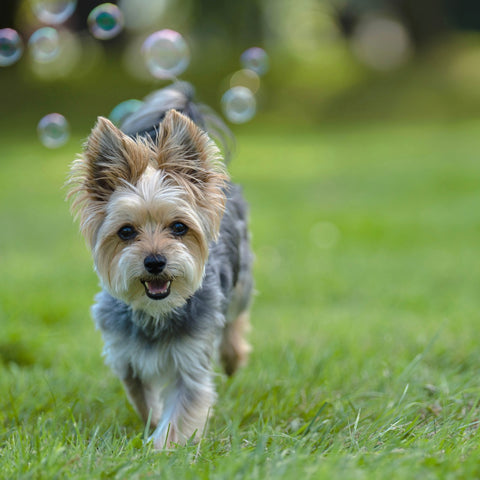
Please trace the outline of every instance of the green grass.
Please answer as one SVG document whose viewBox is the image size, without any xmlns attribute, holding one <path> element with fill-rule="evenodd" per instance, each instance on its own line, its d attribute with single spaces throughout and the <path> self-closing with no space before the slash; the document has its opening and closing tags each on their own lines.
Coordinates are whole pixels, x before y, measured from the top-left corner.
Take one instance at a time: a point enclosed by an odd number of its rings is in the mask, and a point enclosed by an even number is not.
<svg viewBox="0 0 480 480">
<path fill-rule="evenodd" d="M 28 136 L 19 140 L 2 136 L 0 166 L 0 412 L 0 478 L 212 478 L 217 479 L 314 478 L 472 478 L 480 476 L 478 459 L 480 400 L 478 329 L 480 322 L 480 162 L 480 121 L 453 124 L 381 125 L 346 125 L 277 131 L 257 125 L 238 130 L 238 155 L 231 166 L 234 179 L 242 183 L 251 205 L 253 240 L 257 257 L 255 271 L 258 294 L 253 307 L 251 341 L 254 347 L 249 366 L 231 380 L 218 376 L 219 399 L 210 425 L 199 445 L 188 445 L 170 453 L 157 453 L 143 445 L 144 429 L 126 399 L 119 382 L 103 364 L 100 337 L 89 317 L 89 306 L 98 287 L 90 257 L 69 215 L 61 187 L 68 164 L 80 146 L 79 138 L 57 151 L 47 151 Z"/>
</svg>

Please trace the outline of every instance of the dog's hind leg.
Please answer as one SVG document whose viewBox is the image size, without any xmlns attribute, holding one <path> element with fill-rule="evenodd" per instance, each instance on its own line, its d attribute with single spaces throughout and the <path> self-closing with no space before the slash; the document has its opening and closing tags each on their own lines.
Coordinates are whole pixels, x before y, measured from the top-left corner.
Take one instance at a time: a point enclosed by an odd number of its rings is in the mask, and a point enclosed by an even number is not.
<svg viewBox="0 0 480 480">
<path fill-rule="evenodd" d="M 222 339 L 220 345 L 220 360 L 227 375 L 231 376 L 238 368 L 245 365 L 248 359 L 248 355 L 251 350 L 250 346 L 245 339 L 245 335 L 248 331 L 250 326 L 249 319 L 249 311 L 242 311 L 234 320 L 227 323 L 224 327 Z"/>
</svg>

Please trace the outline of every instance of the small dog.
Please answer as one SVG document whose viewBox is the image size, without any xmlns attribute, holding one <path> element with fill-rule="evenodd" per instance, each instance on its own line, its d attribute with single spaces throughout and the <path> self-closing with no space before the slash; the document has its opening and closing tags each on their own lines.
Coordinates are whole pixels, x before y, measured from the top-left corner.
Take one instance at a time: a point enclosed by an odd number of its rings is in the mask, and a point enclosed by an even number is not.
<svg viewBox="0 0 480 480">
<path fill-rule="evenodd" d="M 217 356 L 229 376 L 246 361 L 249 347 L 243 336 L 249 324 L 249 309 L 253 285 L 251 272 L 252 256 L 247 225 L 247 208 L 238 186 L 230 183 L 220 151 L 207 132 L 208 119 L 217 129 L 221 122 L 207 107 L 193 103 L 189 85 L 174 84 L 147 97 L 142 108 L 127 118 L 119 129 L 108 120 L 100 116 L 87 141 L 82 154 L 72 165 L 69 183 L 73 212 L 79 217 L 81 231 L 90 247 L 102 290 L 96 297 L 92 312 L 96 325 L 102 332 L 106 361 L 123 383 L 129 399 L 145 423 L 155 427 L 151 439 L 156 450 L 198 439 L 203 432 L 216 396 L 213 379 L 213 364 Z"/>
</svg>

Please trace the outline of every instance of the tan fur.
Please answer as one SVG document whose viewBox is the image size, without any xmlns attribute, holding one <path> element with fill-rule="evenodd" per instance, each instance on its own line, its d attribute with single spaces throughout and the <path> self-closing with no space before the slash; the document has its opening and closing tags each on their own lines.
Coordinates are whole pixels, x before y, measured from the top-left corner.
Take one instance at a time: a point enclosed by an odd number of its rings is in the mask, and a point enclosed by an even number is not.
<svg viewBox="0 0 480 480">
<path fill-rule="evenodd" d="M 228 177 L 222 162 L 220 162 L 220 153 L 214 142 L 189 119 L 174 110 L 170 110 L 161 125 L 159 134 L 157 162 L 159 167 L 171 175 L 195 200 L 198 208 L 202 209 L 208 219 L 207 223 L 211 225 L 210 238 L 215 239 L 219 229 L 221 219 L 216 212 L 223 212 L 225 205 L 225 196 L 222 189 Z"/>
<path fill-rule="evenodd" d="M 106 207 L 111 195 L 120 186 L 135 186 L 149 165 L 164 172 L 170 178 L 171 182 L 181 187 L 200 210 L 208 227 L 208 237 L 212 239 L 216 238 L 225 204 L 224 185 L 228 177 L 220 159 L 218 148 L 190 119 L 172 109 L 166 115 L 160 126 L 158 145 L 142 138 L 132 139 L 124 134 L 107 119 L 100 117 L 84 147 L 84 154 L 72 164 L 68 197 L 73 198 L 72 210 L 80 219 L 81 230 L 89 245 L 93 248 L 98 230 L 105 217 Z"/>
<path fill-rule="evenodd" d="M 68 183 L 70 189 L 68 197 L 73 198 L 72 210 L 80 219 L 81 230 L 89 245 L 93 247 L 97 230 L 104 218 L 105 208 L 110 196 L 117 187 L 126 183 L 135 184 L 151 160 L 157 154 L 153 144 L 142 140 L 135 141 L 125 135 L 107 119 L 100 116 L 84 147 L 84 154 L 72 163 L 70 179 Z"/>
<path fill-rule="evenodd" d="M 240 314 L 236 319 L 226 325 L 224 330 L 220 348 L 220 359 L 227 375 L 231 376 L 238 368 L 244 366 L 247 362 L 251 348 L 245 339 L 245 335 L 249 330 L 250 326 L 249 317 L 249 312 L 245 311 Z"/>
</svg>

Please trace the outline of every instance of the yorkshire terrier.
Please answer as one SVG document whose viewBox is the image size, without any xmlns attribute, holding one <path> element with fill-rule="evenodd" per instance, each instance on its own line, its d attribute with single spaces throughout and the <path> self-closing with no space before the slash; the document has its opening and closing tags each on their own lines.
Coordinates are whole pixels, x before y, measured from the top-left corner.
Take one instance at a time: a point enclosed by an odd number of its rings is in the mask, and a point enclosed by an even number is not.
<svg viewBox="0 0 480 480">
<path fill-rule="evenodd" d="M 106 361 L 123 383 L 129 400 L 145 423 L 154 429 L 150 438 L 157 450 L 199 439 L 204 431 L 216 394 L 213 380 L 215 360 L 219 360 L 228 376 L 246 362 L 250 347 L 244 337 L 249 324 L 249 309 L 253 284 L 251 272 L 252 256 L 247 225 L 247 208 L 239 187 L 230 182 L 221 151 L 212 139 L 221 122 L 207 107 L 194 103 L 189 85 L 172 85 L 153 93 L 139 110 L 128 117 L 118 128 L 107 119 L 100 116 L 85 144 L 83 153 L 72 165 L 69 183 L 73 211 L 80 221 L 80 229 L 90 248 L 102 289 L 95 299 L 91 314 L 103 336 Z"/>
</svg>

